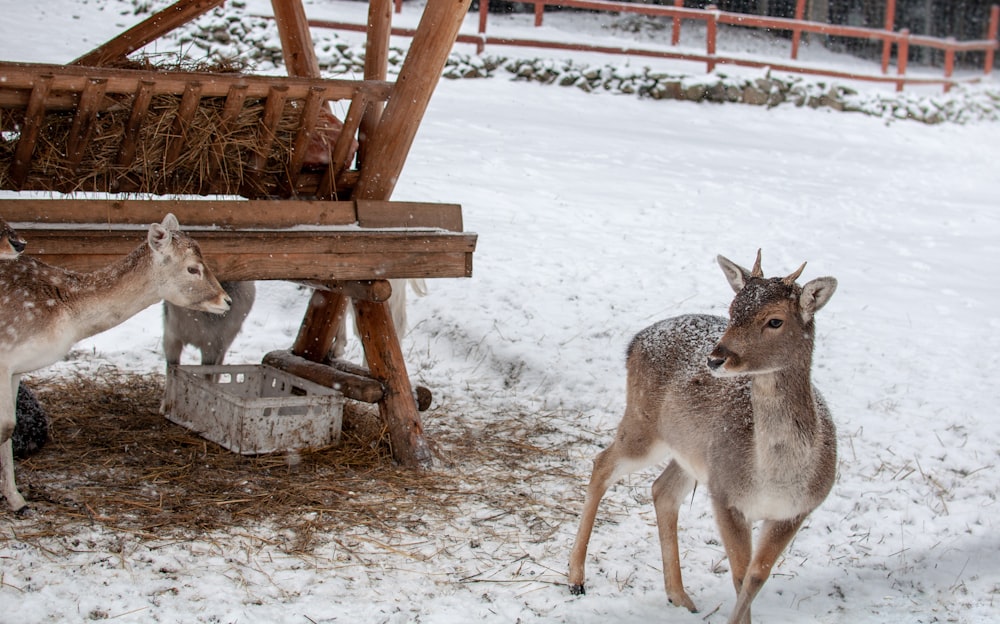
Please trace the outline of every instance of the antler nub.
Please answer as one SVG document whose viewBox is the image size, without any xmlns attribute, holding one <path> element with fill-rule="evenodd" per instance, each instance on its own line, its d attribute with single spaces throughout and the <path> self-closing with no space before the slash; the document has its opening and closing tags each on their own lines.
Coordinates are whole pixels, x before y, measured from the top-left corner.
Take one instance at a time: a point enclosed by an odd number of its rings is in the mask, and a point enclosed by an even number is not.
<svg viewBox="0 0 1000 624">
<path fill-rule="evenodd" d="M 800 276 L 804 269 L 807 263 L 803 262 L 801 266 L 794 272 L 788 276 L 783 279 L 783 283 L 784 282 L 789 285 L 793 285 L 796 279 Z"/>
<path fill-rule="evenodd" d="M 762 278 L 764 277 L 761 267 L 761 249 L 758 249 L 756 259 L 751 272 L 751 277 Z"/>
</svg>

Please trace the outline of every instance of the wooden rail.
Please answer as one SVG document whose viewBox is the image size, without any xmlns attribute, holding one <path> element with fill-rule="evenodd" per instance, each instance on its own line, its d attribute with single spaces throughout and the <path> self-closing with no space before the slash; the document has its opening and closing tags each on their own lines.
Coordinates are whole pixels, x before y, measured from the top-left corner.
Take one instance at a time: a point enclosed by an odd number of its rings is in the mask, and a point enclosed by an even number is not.
<svg viewBox="0 0 1000 624">
<path fill-rule="evenodd" d="M 703 21 L 706 25 L 706 54 L 696 54 L 623 46 L 597 45 L 518 38 L 488 36 L 487 29 L 489 2 L 479 2 L 478 35 L 459 34 L 457 42 L 475 45 L 479 54 L 489 45 L 497 45 L 591 52 L 698 62 L 704 63 L 709 73 L 721 64 L 749 67 L 768 67 L 781 71 L 895 85 L 898 92 L 906 85 L 942 85 L 946 92 L 955 85 L 979 79 L 954 79 L 955 54 L 982 50 L 984 54 L 984 76 L 992 73 L 996 52 L 1000 47 L 997 38 L 1000 27 L 1000 6 L 993 5 L 985 40 L 959 41 L 912 34 L 907 30 L 894 31 L 895 0 L 888 0 L 885 29 L 881 29 L 821 23 L 803 20 L 807 0 L 796 0 L 795 18 L 766 17 L 721 11 L 710 5 L 705 9 L 683 8 L 683 0 L 674 0 L 674 6 L 660 6 L 604 0 L 517 0 L 534 6 L 535 27 L 543 25 L 545 6 L 569 7 L 601 12 L 635 14 L 673 18 L 671 45 L 678 46 L 683 20 Z M 781 64 L 717 54 L 718 24 L 792 32 L 791 59 L 797 61 L 802 33 L 813 33 L 882 42 L 883 47 L 880 75 L 805 66 L 791 63 Z M 940 78 L 907 76 L 907 57 L 911 45 L 942 50 L 945 54 L 944 75 Z M 310 26 L 346 30 L 364 30 L 364 26 L 326 20 L 310 20 Z M 895 44 L 897 51 L 897 72 L 895 76 L 888 76 L 892 48 Z M 392 28 L 392 34 L 399 36 L 412 36 L 412 29 Z M 401 0 L 395 0 L 395 9 L 398 14 L 403 6 Z"/>
</svg>

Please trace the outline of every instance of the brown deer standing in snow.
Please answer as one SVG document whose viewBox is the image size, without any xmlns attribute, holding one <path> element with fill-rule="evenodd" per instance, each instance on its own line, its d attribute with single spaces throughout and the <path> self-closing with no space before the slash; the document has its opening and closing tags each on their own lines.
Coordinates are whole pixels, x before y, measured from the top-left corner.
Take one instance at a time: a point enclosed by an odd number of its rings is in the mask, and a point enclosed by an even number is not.
<svg viewBox="0 0 1000 624">
<path fill-rule="evenodd" d="M 20 510 L 26 504 L 15 483 L 11 438 L 15 425 L 15 399 L 21 375 L 56 362 L 65 355 L 76 342 L 116 326 L 161 299 L 207 312 L 222 313 L 229 309 L 229 298 L 206 266 L 197 243 L 179 230 L 176 218 L 169 213 L 161 223 L 150 226 L 146 241 L 118 263 L 91 273 L 78 273 L 50 266 L 26 256 L 0 263 L 0 442 L 0 488 L 12 510 Z"/>
<path fill-rule="evenodd" d="M 749 624 L 751 602 L 769 576 L 772 567 L 808 515 L 825 499 L 836 477 L 836 432 L 826 405 L 810 380 L 815 313 L 826 304 L 836 288 L 836 279 L 824 276 L 801 286 L 795 283 L 806 264 L 785 278 L 764 278 L 759 254 L 751 272 L 720 256 L 718 261 L 736 295 L 730 307 L 730 319 L 705 315 L 686 315 L 662 321 L 638 333 L 628 348 L 626 411 L 611 445 L 596 457 L 569 566 L 571 593 L 584 594 L 584 571 L 587 548 L 601 497 L 621 477 L 669 458 L 669 464 L 652 485 L 667 596 L 672 603 L 697 611 L 682 585 L 677 536 L 678 510 L 698 482 L 708 489 L 738 596 L 729 623 Z M 763 520 L 756 551 L 752 552 L 751 524 Z"/>
<path fill-rule="evenodd" d="M 26 242 L 0 217 L 0 260 L 11 260 L 17 258 L 26 246 Z"/>
</svg>

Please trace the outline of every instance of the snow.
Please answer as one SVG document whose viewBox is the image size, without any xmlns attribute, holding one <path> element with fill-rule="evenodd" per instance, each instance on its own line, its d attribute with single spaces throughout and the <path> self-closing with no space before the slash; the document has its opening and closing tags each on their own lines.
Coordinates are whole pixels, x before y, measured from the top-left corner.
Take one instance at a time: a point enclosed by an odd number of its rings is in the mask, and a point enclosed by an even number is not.
<svg viewBox="0 0 1000 624">
<path fill-rule="evenodd" d="M 492 427 L 511 417 L 546 420 L 552 428 L 543 441 L 562 453 L 529 461 L 530 486 L 551 500 L 550 507 L 527 509 L 504 491 L 470 499 L 453 520 L 323 536 L 311 557 L 282 548 L 289 538 L 260 522 L 177 542 L 116 533 L 98 523 L 83 522 L 73 537 L 18 539 L 27 520 L 0 510 L 0 621 L 41 622 L 112 619 L 123 622 L 545 622 L 722 622 L 734 604 L 732 586 L 707 499 L 700 491 L 681 513 L 681 542 L 686 588 L 703 613 L 670 608 L 664 595 L 650 489 L 654 469 L 625 478 L 604 500 L 590 548 L 586 596 L 571 596 L 565 585 L 566 565 L 592 457 L 609 442 L 624 406 L 624 351 L 633 334 L 658 320 L 681 313 L 725 314 L 733 293 L 714 260 L 719 253 L 747 267 L 762 247 L 764 273 L 786 275 L 808 260 L 801 282 L 829 274 L 839 279 L 838 291 L 818 315 L 814 378 L 831 407 L 840 437 L 839 477 L 830 496 L 806 522 L 753 605 L 757 622 L 992 622 L 1000 619 L 1000 539 L 996 520 L 1000 442 L 996 370 L 1000 362 L 1000 281 L 978 274 L 999 264 L 1000 124 L 928 125 L 820 110 L 659 101 L 496 79 L 441 81 L 394 193 L 394 199 L 462 203 L 466 229 L 480 234 L 472 279 L 431 281 L 429 296 L 411 299 L 404 347 L 413 378 L 431 388 L 455 425 L 430 415 L 426 430 L 461 425 L 490 445 Z M 7 4 L 0 25 L 0 58 L 67 62 L 140 19 L 116 0 L 53 0 Z M 71 357 L 45 373 L 71 373 L 107 364 L 139 372 L 161 371 L 161 311 L 156 305 L 112 331 L 78 344 Z M 290 283 L 260 283 L 257 303 L 226 361 L 250 364 L 293 341 L 308 294 Z M 316 0 L 306 10 L 319 16 L 363 14 L 361 3 Z M 468 487 L 492 488 L 489 471 L 462 466 L 448 470 L 484 480 Z M 407 3 L 401 24 L 414 23 L 420 11 Z"/>
</svg>

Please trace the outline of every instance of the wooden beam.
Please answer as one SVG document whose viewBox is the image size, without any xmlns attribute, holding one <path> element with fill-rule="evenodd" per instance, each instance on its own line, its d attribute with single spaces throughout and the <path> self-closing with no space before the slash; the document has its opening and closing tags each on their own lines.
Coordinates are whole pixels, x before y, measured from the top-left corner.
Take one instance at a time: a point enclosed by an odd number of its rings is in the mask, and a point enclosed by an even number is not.
<svg viewBox="0 0 1000 624">
<path fill-rule="evenodd" d="M 370 140 L 354 197 L 360 199 L 390 199 L 419 126 L 442 72 L 471 0 L 428 0 L 392 94 L 376 130 Z"/>
<path fill-rule="evenodd" d="M 193 20 L 207 12 L 223 4 L 225 0 L 179 0 L 172 5 L 156 13 L 137 25 L 73 61 L 72 65 L 99 66 L 125 59 L 128 55 L 173 30 Z"/>
<path fill-rule="evenodd" d="M 388 303 L 357 300 L 355 304 L 355 315 L 368 366 L 373 378 L 381 382 L 384 389 L 384 395 L 378 403 L 381 416 L 388 429 L 394 459 L 403 466 L 414 468 L 429 468 L 432 463 L 432 457 L 424 433 L 396 331 L 392 321 Z"/>
<path fill-rule="evenodd" d="M 292 349 L 292 354 L 306 360 L 320 363 L 325 361 L 334 341 L 339 327 L 344 321 L 349 299 L 341 293 L 327 290 L 314 290 Z"/>
<path fill-rule="evenodd" d="M 378 381 L 369 377 L 347 372 L 333 366 L 317 362 L 298 356 L 287 350 L 271 352 L 265 355 L 262 363 L 316 383 L 340 391 L 347 398 L 368 403 L 376 403 L 384 397 L 383 387 Z"/>
<path fill-rule="evenodd" d="M 272 0 L 272 6 L 282 46 L 283 57 L 288 75 L 297 77 L 320 78 L 320 71 L 313 42 L 304 9 L 301 0 Z"/>
</svg>

